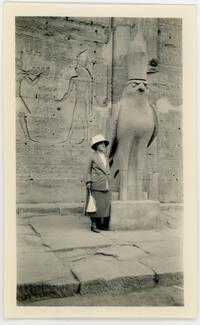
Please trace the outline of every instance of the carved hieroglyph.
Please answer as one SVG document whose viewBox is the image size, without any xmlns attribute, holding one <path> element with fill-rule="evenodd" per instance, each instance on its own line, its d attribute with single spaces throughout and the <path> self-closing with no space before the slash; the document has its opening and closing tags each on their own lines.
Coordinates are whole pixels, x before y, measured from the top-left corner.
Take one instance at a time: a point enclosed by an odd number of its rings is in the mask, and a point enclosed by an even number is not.
<svg viewBox="0 0 200 325">
<path fill-rule="evenodd" d="M 118 163 L 119 177 L 119 200 L 143 200 L 143 192 L 142 188 L 144 163 L 147 148 L 152 142 L 157 134 L 158 124 L 158 118 L 155 109 L 149 105 L 148 98 L 148 91 L 146 78 L 147 70 L 147 53 L 146 44 L 141 30 L 141 26 L 138 24 L 138 30 L 134 40 L 130 44 L 127 57 L 128 73 L 128 80 L 125 85 L 119 105 L 118 115 L 115 120 L 116 126 L 114 135 L 112 141 L 110 156 L 113 160 L 113 169 Z"/>
<path fill-rule="evenodd" d="M 88 20 L 58 18 L 54 19 L 50 18 L 28 18 L 23 17 L 17 19 L 17 48 L 16 53 L 17 61 L 17 114 L 19 129 L 18 138 L 23 141 L 23 137 L 31 142 L 58 144 L 67 144 L 71 145 L 84 143 L 86 147 L 92 135 L 98 131 L 93 130 L 101 125 L 101 118 L 96 111 L 107 106 L 110 99 L 108 92 L 110 81 L 110 67 L 108 67 L 108 62 L 104 58 L 105 52 L 111 57 L 111 44 L 109 42 L 108 25 L 95 24 L 92 19 L 89 25 Z"/>
</svg>

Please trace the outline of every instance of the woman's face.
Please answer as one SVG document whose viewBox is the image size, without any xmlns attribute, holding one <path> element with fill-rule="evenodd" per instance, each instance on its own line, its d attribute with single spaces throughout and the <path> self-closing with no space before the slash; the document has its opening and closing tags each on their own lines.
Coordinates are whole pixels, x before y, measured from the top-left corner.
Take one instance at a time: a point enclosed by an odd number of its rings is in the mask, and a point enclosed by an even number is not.
<svg viewBox="0 0 200 325">
<path fill-rule="evenodd" d="M 96 149 L 97 151 L 105 153 L 106 151 L 106 147 L 104 142 L 99 142 L 96 147 Z"/>
</svg>

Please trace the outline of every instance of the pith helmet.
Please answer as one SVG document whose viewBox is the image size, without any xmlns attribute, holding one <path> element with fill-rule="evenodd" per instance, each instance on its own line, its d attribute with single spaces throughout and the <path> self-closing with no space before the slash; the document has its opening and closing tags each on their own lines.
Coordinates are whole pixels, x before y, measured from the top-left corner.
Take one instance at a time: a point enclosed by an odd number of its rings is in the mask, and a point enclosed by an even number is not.
<svg viewBox="0 0 200 325">
<path fill-rule="evenodd" d="M 94 136 L 91 141 L 91 148 L 94 149 L 95 149 L 95 145 L 100 142 L 104 142 L 106 147 L 107 145 L 108 147 L 109 142 L 103 135 L 99 134 L 95 136 Z"/>
</svg>

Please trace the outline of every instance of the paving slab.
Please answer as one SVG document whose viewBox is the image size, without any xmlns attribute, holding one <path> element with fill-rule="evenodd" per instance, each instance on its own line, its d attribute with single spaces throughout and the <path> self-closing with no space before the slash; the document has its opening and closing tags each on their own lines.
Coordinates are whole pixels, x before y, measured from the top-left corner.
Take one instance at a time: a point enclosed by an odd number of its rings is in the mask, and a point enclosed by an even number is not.
<svg viewBox="0 0 200 325">
<path fill-rule="evenodd" d="M 43 246 L 42 243 L 40 236 L 32 234 L 28 235 L 24 234 L 25 235 L 19 234 L 17 234 L 17 251 L 23 254 L 24 252 L 29 251 L 38 247 L 38 248 L 42 248 L 42 250 L 47 250 L 47 247 Z"/>
<path fill-rule="evenodd" d="M 99 247 L 97 246 L 103 247 L 112 245 L 113 243 L 112 241 L 101 234 L 94 233 L 90 231 L 88 225 L 84 224 L 71 224 L 63 222 L 64 216 L 58 216 L 58 218 L 54 220 L 51 219 L 49 224 L 47 218 L 32 218 L 30 221 L 31 224 L 37 232 L 41 235 L 43 243 L 44 243 L 50 247 L 52 251 L 65 250 L 70 250 L 80 248 Z"/>
<path fill-rule="evenodd" d="M 95 248 L 82 249 L 76 248 L 78 249 L 63 251 L 65 252 L 61 251 L 55 252 L 56 256 L 61 260 L 63 264 L 68 265 L 68 266 L 72 264 L 69 263 L 83 259 L 89 256 L 94 255 L 96 250 Z"/>
<path fill-rule="evenodd" d="M 98 249 L 95 254 L 97 255 L 112 256 L 116 258 L 121 261 L 132 260 L 137 260 L 138 257 L 143 257 L 141 256 L 148 255 L 141 249 L 136 247 L 124 245 L 125 246 L 115 246 L 104 248 Z"/>
<path fill-rule="evenodd" d="M 148 256 L 149 257 L 146 256 L 139 258 L 140 262 L 146 266 L 152 269 L 158 276 L 157 280 L 159 284 L 168 286 L 169 285 L 182 284 L 183 280 L 183 265 L 182 258 L 179 256 L 162 257 Z"/>
<path fill-rule="evenodd" d="M 30 225 L 26 224 L 28 225 L 21 224 L 23 225 L 19 225 L 18 228 L 17 233 L 19 236 L 28 235 L 35 235 L 35 233 L 33 229 L 32 229 Z"/>
<path fill-rule="evenodd" d="M 18 267 L 17 268 L 17 283 L 20 284 L 27 284 L 40 283 L 48 281 L 54 279 L 67 276 L 68 273 L 66 269 L 59 261 L 52 258 L 47 261 L 41 262 L 33 265 L 34 264 L 28 264 L 24 263 L 24 264 L 19 263 Z"/>
<path fill-rule="evenodd" d="M 171 239 L 167 241 L 155 242 L 148 243 L 146 242 L 141 242 L 139 243 L 139 247 L 150 254 L 154 256 L 166 257 L 175 256 L 181 256 L 182 254 L 182 241 L 179 239 Z"/>
<path fill-rule="evenodd" d="M 155 286 L 154 277 L 154 273 L 152 270 L 136 261 L 117 261 L 115 258 L 106 256 L 93 256 L 77 262 L 72 266 L 72 271 L 75 276 L 80 282 L 80 292 L 83 294 L 89 293 L 94 293 L 98 294 L 103 293 L 110 292 L 110 291 L 119 293 L 128 290 L 132 290 L 140 287 L 144 285 L 151 286 Z"/>
<path fill-rule="evenodd" d="M 182 237 L 182 232 L 178 229 L 176 230 L 161 230 L 155 231 L 157 230 L 131 231 L 109 231 L 103 232 L 104 237 L 108 238 L 113 241 L 117 244 L 127 244 L 131 243 L 132 244 L 136 244 L 142 242 L 148 242 L 146 243 L 165 241 L 178 239 Z"/>
</svg>

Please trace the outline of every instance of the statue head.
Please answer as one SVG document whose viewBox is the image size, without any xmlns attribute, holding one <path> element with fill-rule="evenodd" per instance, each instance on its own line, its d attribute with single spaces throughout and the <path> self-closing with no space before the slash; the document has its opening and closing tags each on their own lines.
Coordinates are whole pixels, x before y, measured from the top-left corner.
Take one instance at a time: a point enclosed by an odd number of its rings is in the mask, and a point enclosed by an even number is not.
<svg viewBox="0 0 200 325">
<path fill-rule="evenodd" d="M 124 94 L 129 95 L 138 95 L 140 97 L 146 97 L 146 94 L 149 92 L 146 79 L 131 79 L 126 82 L 124 90 Z"/>
</svg>

